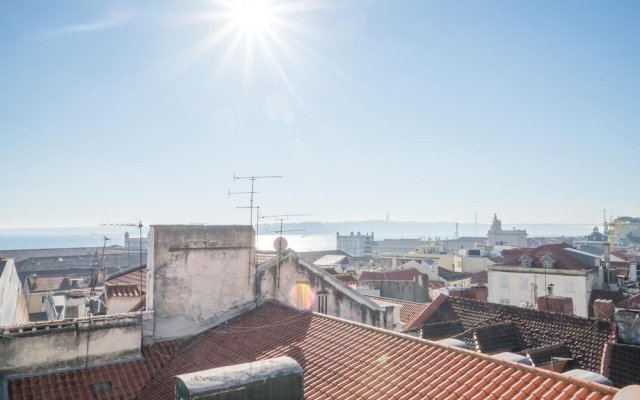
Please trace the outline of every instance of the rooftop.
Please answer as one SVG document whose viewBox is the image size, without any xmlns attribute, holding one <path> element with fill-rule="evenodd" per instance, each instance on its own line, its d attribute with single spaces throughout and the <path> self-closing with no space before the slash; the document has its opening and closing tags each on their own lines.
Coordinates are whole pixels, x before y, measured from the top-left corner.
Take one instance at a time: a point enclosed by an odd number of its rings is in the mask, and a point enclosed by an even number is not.
<svg viewBox="0 0 640 400">
<path fill-rule="evenodd" d="M 420 278 L 421 274 L 418 270 L 414 268 L 399 270 L 395 270 L 382 272 L 362 271 L 358 279 L 360 281 L 391 280 L 408 281 L 416 281 Z"/>
<path fill-rule="evenodd" d="M 551 398 L 611 400 L 617 389 L 513 362 L 498 360 L 483 354 L 441 345 L 432 342 L 315 313 L 303 312 L 272 302 L 268 302 L 226 323 L 187 340 L 160 343 L 143 348 L 145 360 L 9 380 L 8 389 L 11 399 L 47 398 L 52 399 L 82 398 L 123 399 L 174 399 L 173 376 L 218 367 L 284 356 L 294 358 L 304 369 L 304 399 L 418 399 L 431 398 L 452 399 L 491 398 L 510 399 L 529 398 L 534 399 Z"/>
<path fill-rule="evenodd" d="M 400 310 L 400 318 L 401 322 L 405 324 L 404 330 L 416 328 L 419 328 L 421 324 L 418 324 L 414 326 L 414 322 L 417 316 L 421 314 L 427 307 L 430 303 L 422 303 L 409 301 L 390 298 L 385 297 L 369 296 L 365 296 L 375 301 L 383 301 L 381 302 L 396 304 L 401 306 Z"/>
<path fill-rule="evenodd" d="M 576 363 L 579 368 L 596 372 L 600 372 L 602 368 L 601 364 L 606 343 L 615 342 L 616 334 L 616 325 L 612 322 L 603 321 L 506 305 L 477 301 L 465 298 L 440 295 L 430 305 L 421 317 L 425 324 L 430 324 L 448 321 L 460 321 L 464 327 L 469 333 L 457 338 L 467 342 L 473 347 L 479 346 L 473 336 L 476 329 L 503 324 L 512 324 L 516 328 L 519 342 L 518 351 L 543 347 L 560 343 L 565 343 L 570 350 Z M 488 341 L 500 339 L 496 336 L 483 337 L 483 344 L 488 347 L 492 346 Z"/>
<path fill-rule="evenodd" d="M 146 263 L 142 264 L 131 267 L 114 273 L 107 276 L 107 284 L 132 285 L 136 285 L 141 288 L 143 293 L 147 292 L 146 291 Z"/>
<path fill-rule="evenodd" d="M 522 266 L 521 258 L 526 257 L 530 259 L 532 268 L 543 268 L 543 259 L 550 258 L 553 262 L 553 269 L 582 270 L 589 270 L 595 267 L 586 263 L 577 258 L 578 254 L 574 252 L 572 247 L 565 243 L 551 244 L 544 245 L 534 248 L 526 248 L 507 250 L 503 250 L 502 255 L 505 260 L 496 266 L 514 266 L 518 267 Z"/>
</svg>

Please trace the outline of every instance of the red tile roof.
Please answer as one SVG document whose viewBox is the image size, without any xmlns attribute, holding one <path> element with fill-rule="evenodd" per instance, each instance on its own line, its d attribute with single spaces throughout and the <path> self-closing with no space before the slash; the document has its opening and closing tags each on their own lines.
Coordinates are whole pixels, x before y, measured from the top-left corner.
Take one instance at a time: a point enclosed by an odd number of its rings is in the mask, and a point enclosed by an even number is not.
<svg viewBox="0 0 640 400">
<path fill-rule="evenodd" d="M 60 399 L 134 399 L 142 389 L 146 382 L 161 371 L 164 365 L 174 357 L 183 341 L 170 341 L 143 347 L 144 360 L 83 369 L 14 380 L 8 384 L 9 399 L 13 400 L 28 399 L 32 400 L 47 399 L 55 400 Z M 92 393 L 92 385 L 111 382 L 111 388 Z"/>
<path fill-rule="evenodd" d="M 428 341 L 319 314 L 298 311 L 282 305 L 269 302 L 237 318 L 185 341 L 176 352 L 179 343 L 159 344 L 145 348 L 145 361 L 121 364 L 12 380 L 7 387 L 12 399 L 55 399 L 77 398 L 124 399 L 133 398 L 138 394 L 139 399 L 174 399 L 173 377 L 179 374 L 286 355 L 298 361 L 304 370 L 305 399 L 459 399 L 521 399 L 557 398 L 564 393 L 567 399 L 598 399 L 611 400 L 617 389 L 512 362 L 497 360 L 482 354 L 440 345 Z M 112 388 L 92 394 L 90 384 L 111 381 Z"/>
<path fill-rule="evenodd" d="M 333 275 L 333 276 L 348 285 L 356 285 L 359 283 L 357 279 L 352 275 L 349 273 L 341 273 Z"/>
<path fill-rule="evenodd" d="M 508 250 L 504 250 L 502 254 L 504 261 L 498 264 L 500 266 L 522 266 L 520 258 L 525 255 L 529 257 L 532 261 L 531 267 L 536 268 L 542 268 L 542 258 L 548 256 L 552 258 L 554 262 L 553 269 L 587 270 L 595 268 L 571 256 L 571 254 L 564 249 L 572 247 L 565 243 L 550 244 L 544 245 L 534 248 L 525 248 Z"/>
<path fill-rule="evenodd" d="M 400 312 L 400 318 L 401 322 L 405 324 L 404 330 L 409 329 L 417 316 L 427 308 L 430 303 L 422 303 L 409 301 L 390 298 L 373 296 L 365 296 L 375 301 L 378 300 L 389 303 L 401 305 Z M 422 324 L 419 324 L 415 327 L 418 327 Z"/>
<path fill-rule="evenodd" d="M 146 293 L 146 264 L 142 264 L 144 265 L 134 267 L 127 270 L 112 274 L 107 277 L 107 283 L 118 284 L 135 284 L 142 288 L 142 292 Z"/>
<path fill-rule="evenodd" d="M 141 292 L 140 292 L 138 284 L 107 284 L 106 289 L 107 297 L 111 298 L 112 297 L 141 297 Z"/>
<path fill-rule="evenodd" d="M 419 271 L 414 268 L 402 270 L 395 270 L 383 272 L 379 272 L 363 271 L 358 278 L 359 281 L 372 281 L 393 280 L 414 281 L 418 281 L 421 275 Z"/>
</svg>

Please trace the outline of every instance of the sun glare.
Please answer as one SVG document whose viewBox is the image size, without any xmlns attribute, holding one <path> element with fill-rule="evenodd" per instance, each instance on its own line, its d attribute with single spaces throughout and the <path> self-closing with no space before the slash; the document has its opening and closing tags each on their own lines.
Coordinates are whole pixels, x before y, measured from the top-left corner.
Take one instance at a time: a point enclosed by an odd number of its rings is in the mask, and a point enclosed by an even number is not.
<svg viewBox="0 0 640 400">
<path fill-rule="evenodd" d="M 248 34 L 260 34 L 270 29 L 273 22 L 273 11 L 272 6 L 268 0 L 235 0 L 230 6 L 230 14 L 232 23 L 235 24 L 237 29 L 243 33 Z"/>
</svg>

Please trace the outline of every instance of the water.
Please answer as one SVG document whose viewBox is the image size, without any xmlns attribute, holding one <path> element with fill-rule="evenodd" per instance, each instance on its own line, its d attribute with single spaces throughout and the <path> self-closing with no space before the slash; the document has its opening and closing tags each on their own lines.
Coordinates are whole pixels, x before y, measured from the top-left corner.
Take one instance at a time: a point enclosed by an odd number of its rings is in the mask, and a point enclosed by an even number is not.
<svg viewBox="0 0 640 400">
<path fill-rule="evenodd" d="M 110 238 L 106 245 L 124 245 L 124 235 L 127 229 L 118 227 L 97 227 L 93 228 L 63 228 L 19 229 L 0 229 L 0 250 L 34 249 L 69 248 L 82 247 L 102 247 L 104 235 Z M 309 251 L 330 250 L 335 249 L 336 245 L 335 235 L 326 234 L 318 235 L 285 235 L 289 245 L 288 247 L 300 252 Z M 261 250 L 273 250 L 273 242 L 278 235 L 259 235 L 256 246 Z M 138 232 L 134 229 L 129 229 L 130 236 L 137 236 Z M 148 234 L 143 229 L 143 235 Z"/>
<path fill-rule="evenodd" d="M 89 227 L 85 228 L 44 228 L 22 229 L 0 229 L 0 250 L 64 248 L 83 247 L 102 247 L 105 235 L 109 238 L 107 245 L 124 245 L 124 234 L 128 231 L 132 237 L 138 237 L 138 230 L 134 227 Z M 328 250 L 336 249 L 336 234 L 320 233 L 302 235 L 285 235 L 288 242 L 288 247 L 298 252 Z M 520 227 L 528 230 L 529 237 L 540 236 L 583 236 L 591 232 L 583 226 L 549 225 L 527 225 Z M 376 232 L 375 236 L 377 240 L 388 238 L 425 238 L 429 237 L 452 238 L 453 234 L 439 233 L 422 231 L 422 234 L 415 232 Z M 273 250 L 273 242 L 277 235 L 268 234 L 259 236 L 257 240 L 257 247 L 261 250 Z M 147 235 L 148 228 L 143 228 L 143 235 Z M 466 232 L 461 234 L 470 234 Z"/>
<path fill-rule="evenodd" d="M 127 230 L 119 227 L 97 227 L 93 228 L 45 228 L 23 229 L 0 229 L 0 250 L 31 249 L 69 248 L 82 247 L 102 247 L 105 235 L 110 239 L 107 243 L 108 246 L 113 245 L 124 245 L 124 235 Z M 137 236 L 138 232 L 134 229 L 129 229 L 130 235 Z"/>
</svg>

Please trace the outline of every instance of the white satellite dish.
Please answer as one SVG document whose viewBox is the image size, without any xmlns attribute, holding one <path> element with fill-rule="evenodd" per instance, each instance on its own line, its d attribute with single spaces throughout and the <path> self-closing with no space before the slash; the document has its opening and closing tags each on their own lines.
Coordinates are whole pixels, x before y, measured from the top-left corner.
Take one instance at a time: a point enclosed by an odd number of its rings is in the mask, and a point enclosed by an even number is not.
<svg viewBox="0 0 640 400">
<path fill-rule="evenodd" d="M 274 241 L 273 245 L 275 250 L 280 252 L 286 250 L 288 246 L 288 242 L 287 241 L 284 237 L 280 236 L 274 240 Z"/>
</svg>

